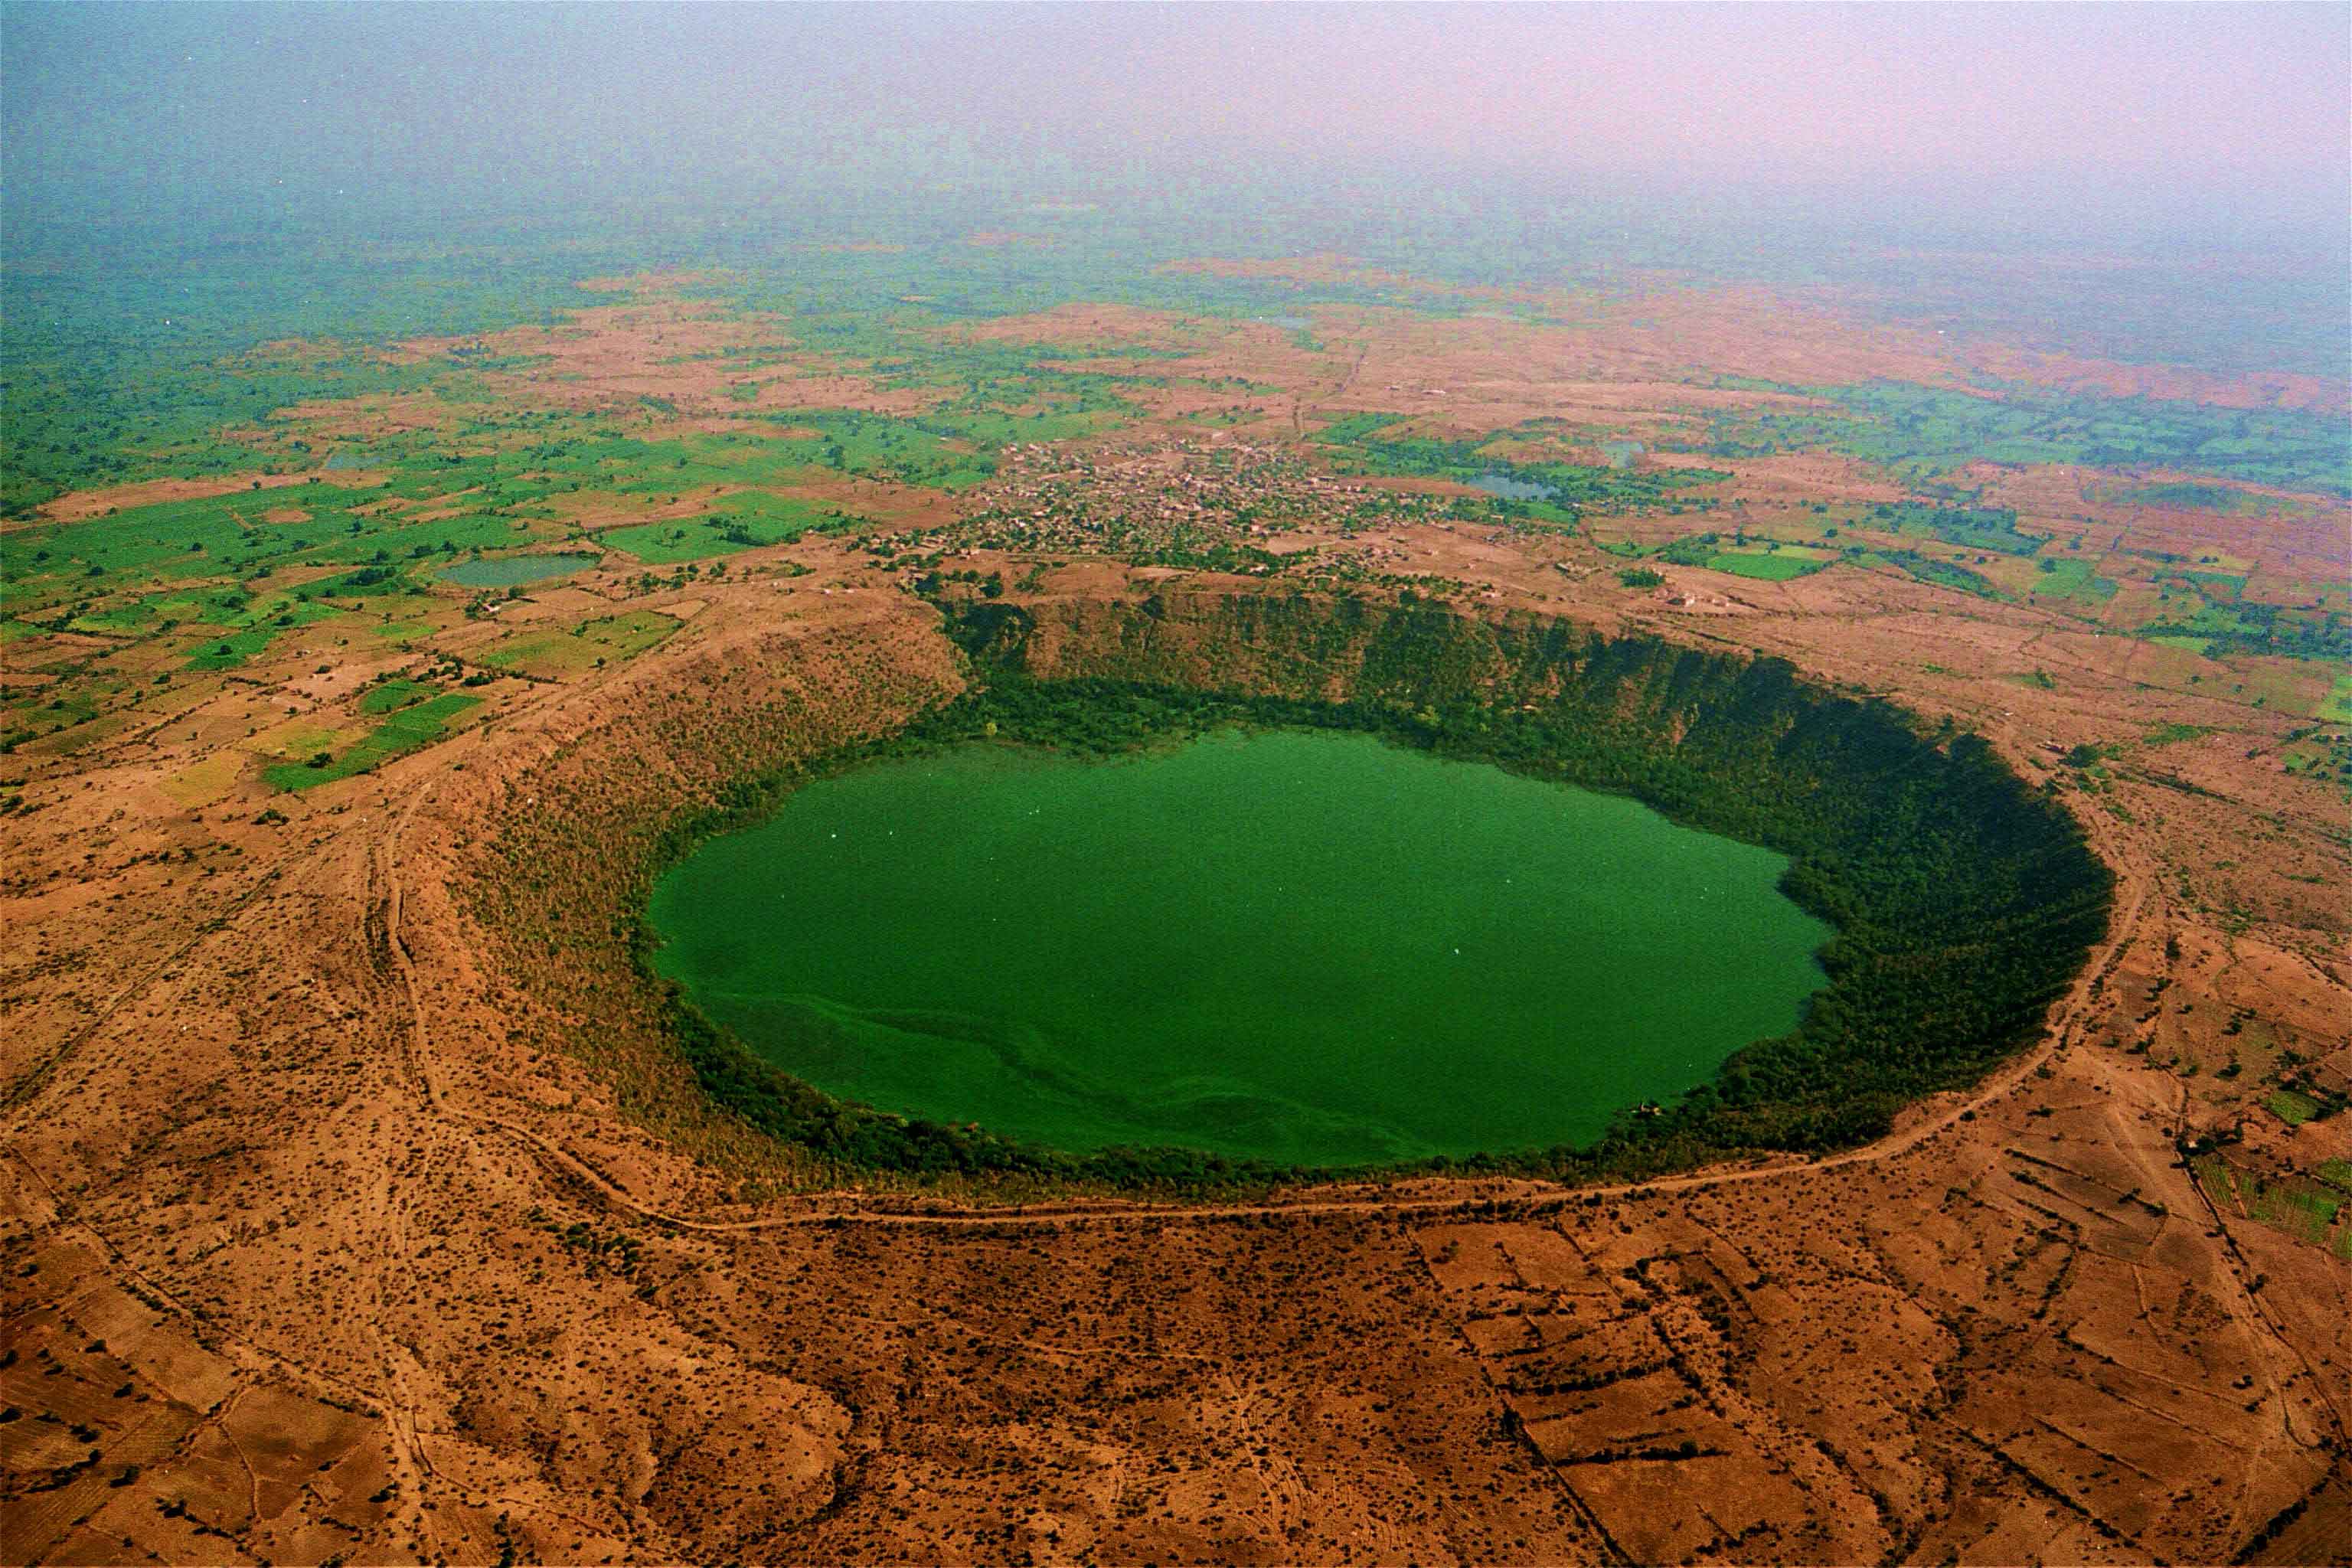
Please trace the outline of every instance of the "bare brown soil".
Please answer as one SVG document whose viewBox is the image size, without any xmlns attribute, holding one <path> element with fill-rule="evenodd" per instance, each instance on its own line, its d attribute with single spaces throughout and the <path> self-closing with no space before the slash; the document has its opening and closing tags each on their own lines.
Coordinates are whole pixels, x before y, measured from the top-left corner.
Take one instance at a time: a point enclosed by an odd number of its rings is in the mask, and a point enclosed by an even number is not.
<svg viewBox="0 0 2352 1568">
<path fill-rule="evenodd" d="M 823 1167 L 709 1109 L 664 1041 L 651 997 L 573 931 L 554 889 L 615 886 L 658 813 L 756 766 L 887 728 L 963 679 L 933 613 L 869 557 L 823 538 L 735 557 L 725 576 L 647 589 L 597 572 L 476 620 L 440 616 L 430 646 L 453 650 L 641 608 L 684 622 L 651 652 L 556 680 L 500 680 L 457 738 L 373 773 L 289 796 L 259 782 L 268 749 L 364 723 L 350 706 L 364 677 L 416 664 L 399 645 L 291 650 L 71 752 L 20 752 L 26 810 L 0 820 L 8 1026 L 0 1032 L 0 1426 L 5 1562 L 1575 1563 L 2341 1561 L 2347 1534 L 2347 1261 L 2280 1219 L 2260 1186 L 2352 1156 L 2352 1117 L 2287 1125 L 2260 1085 L 2291 1052 L 2339 1089 L 2352 1067 L 2341 791 L 2281 766 L 2299 669 L 2115 638 L 2062 605 L 1967 600 L 1884 571 L 1762 583 L 1667 565 L 1663 587 L 1633 592 L 1587 542 L 1408 517 L 1339 537 L 1305 479 L 1264 540 L 1373 552 L 1384 572 L 1461 585 L 1456 601 L 1766 654 L 1976 727 L 2030 780 L 2058 779 L 2123 881 L 2113 931 L 2038 1045 L 1979 1090 L 1916 1107 L 1890 1139 L 1856 1152 L 1583 1193 L 1522 1182 L 1425 1181 L 1180 1204 L 912 1183 Z M 1573 390 L 1573 349 L 1534 330 L 1475 327 L 1463 342 L 1369 351 L 1353 373 L 1498 427 L 1536 412 L 1657 405 L 1645 382 Z M 1214 648 L 1217 605 L 1252 580 L 971 542 L 956 565 L 1002 575 L 1067 637 L 1107 601 L 1159 594 L 1174 650 Z M 2093 475 L 2004 476 L 2014 506 L 2304 567 L 2330 558 L 2329 521 L 2102 510 Z M 623 303 L 546 343 L 604 394 L 718 395 L 715 371 L 604 359 L 675 355 L 688 341 Z M 1892 493 L 1842 459 L 1778 458 L 1737 465 L 1750 517 Z M 1661 365 L 1722 352 L 1761 307 L 1657 329 Z M 894 527 L 930 528 L 968 508 L 844 480 Z M 1355 405 L 1318 359 L 1272 426 Z M 1287 341 L 1256 328 L 1208 362 L 1276 375 Z M 2123 742 L 2088 793 L 2063 752 Z M 1099 313 L 1057 326 L 1092 344 L 1120 324 Z M 2198 1134 L 2226 1136 L 2215 1164 L 2179 1154 Z M 1832 380 L 1832 346 L 1788 378 Z"/>
<path fill-rule="evenodd" d="M 273 489 L 305 483 L 309 475 L 261 473 L 200 479 L 150 480 L 77 492 L 58 498 L 37 508 L 37 516 L 46 521 L 80 521 L 103 515 L 110 510 L 252 490 Z M 356 481 L 359 476 L 341 476 Z"/>
</svg>

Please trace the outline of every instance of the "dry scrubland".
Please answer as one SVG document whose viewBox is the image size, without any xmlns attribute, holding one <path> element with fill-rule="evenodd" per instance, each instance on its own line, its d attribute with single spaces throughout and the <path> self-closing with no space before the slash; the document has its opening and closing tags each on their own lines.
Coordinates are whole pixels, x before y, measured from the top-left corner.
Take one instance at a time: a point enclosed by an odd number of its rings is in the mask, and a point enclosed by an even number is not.
<svg viewBox="0 0 2352 1568">
<path fill-rule="evenodd" d="M 1643 459 L 1723 472 L 1705 489 L 1588 508 L 1580 527 L 1505 516 L 1446 477 L 1346 472 L 1314 433 L 1373 409 L 1447 440 L 1506 429 L 1556 456 L 1790 399 L 1721 380 L 1961 382 L 1961 352 L 1798 301 L 1687 290 L 1570 331 L 1318 309 L 1313 332 L 1085 307 L 985 328 L 1095 364 L 1148 347 L 1183 374 L 1120 428 L 1029 444 L 984 484 L 951 493 L 863 472 L 783 487 L 862 521 L 661 577 L 617 556 L 562 585 L 405 605 L 394 636 L 306 628 L 97 732 L 19 746 L 5 837 L 8 1012 L 0 1235 L 6 1562 L 2338 1562 L 2346 1552 L 2349 1118 L 2305 1115 L 2348 1085 L 2345 790 L 2320 769 L 2333 665 L 2116 634 L 2160 603 L 2168 553 L 2279 604 L 2341 589 L 2347 513 L 2327 498 L 2248 486 L 2240 510 L 2170 505 L 2179 476 L 2037 464 L 1972 469 L 1982 496 L 2095 560 L 2111 595 L 1966 594 L 1885 563 L 1923 542 L 1871 528 L 1908 490 L 1881 465 L 1819 452 Z M 2121 879 L 2114 929 L 2042 1043 L 1976 1092 L 1916 1107 L 1892 1139 L 1851 1153 L 1591 1192 L 1470 1180 L 1278 1192 L 1211 1205 L 913 1184 L 822 1167 L 704 1107 L 662 1039 L 653 997 L 535 902 L 551 889 L 618 889 L 662 812 L 742 772 L 884 731 L 967 678 L 917 584 L 1031 607 L 1048 651 L 1099 636 L 1113 605 L 1159 596 L 1163 667 L 1234 674 L 1212 628 L 1228 595 L 1437 592 L 1468 614 L 1529 613 L 1759 654 L 1978 729 L 2029 780 L 2060 788 Z M 740 412 L 724 363 L 681 356 L 783 328 L 718 319 L 673 281 L 497 348 L 546 358 L 494 384 L 498 397 L 572 410 L 657 398 L 685 425 Z M 275 791 L 266 772 L 366 735 L 375 677 L 504 669 L 432 744 L 311 788 Z M 2005 352 L 2004 375 L 2211 401 L 2341 407 L 2293 377 L 2240 384 Z M 1775 582 L 1653 551 L 1736 519 L 1754 545 L 1870 538 L 1879 557 Z M 923 395 L 810 353 L 749 399 L 790 440 L 795 409 L 919 406 Z M 726 486 L 666 501 L 575 497 L 572 536 L 698 515 Z M 12 673 L 145 657 L 62 625 L 7 645 Z M 295 410 L 309 435 L 451 416 L 379 400 Z M 552 658 L 550 641 L 593 623 L 602 652 Z M 136 502 L 119 494 L 56 503 L 60 521 Z"/>
</svg>

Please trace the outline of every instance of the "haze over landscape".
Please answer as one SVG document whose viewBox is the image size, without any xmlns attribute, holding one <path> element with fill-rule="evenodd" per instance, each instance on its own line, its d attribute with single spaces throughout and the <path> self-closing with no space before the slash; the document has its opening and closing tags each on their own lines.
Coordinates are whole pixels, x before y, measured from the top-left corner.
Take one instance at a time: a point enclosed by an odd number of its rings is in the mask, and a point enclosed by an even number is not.
<svg viewBox="0 0 2352 1568">
<path fill-rule="evenodd" d="M 1910 208 L 1993 229 L 2195 222 L 2202 246 L 2242 225 L 2341 241 L 2347 23 L 2341 6 L 17 6 L 9 12 L 11 198 L 39 201 L 63 184 L 100 210 L 151 198 L 272 203 L 338 185 L 362 203 L 394 194 L 437 203 L 499 191 L 530 208 L 656 188 L 720 197 L 863 174 L 878 184 L 1065 170 L 1069 180 L 1180 174 L 1256 186 L 1339 167 L 1470 171 L 1741 205 L 1811 193 L 1881 212 L 1890 190 Z"/>
<path fill-rule="evenodd" d="M 2352 1263 L 2352 11 L 2341 5 L 82 5 L 0 3 L 0 1563 L 2338 1563 L 2346 1554 Z"/>
</svg>

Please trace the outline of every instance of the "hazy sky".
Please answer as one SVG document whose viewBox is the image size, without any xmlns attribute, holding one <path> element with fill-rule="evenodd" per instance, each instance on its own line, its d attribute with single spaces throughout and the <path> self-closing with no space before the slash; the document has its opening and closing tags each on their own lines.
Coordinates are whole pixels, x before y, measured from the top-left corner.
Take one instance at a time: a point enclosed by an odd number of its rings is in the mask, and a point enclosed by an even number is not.
<svg viewBox="0 0 2352 1568">
<path fill-rule="evenodd" d="M 1278 178 L 1334 161 L 1379 167 L 1465 166 L 1567 180 L 1713 188 L 1752 198 L 1790 192 L 2164 223 L 2247 218 L 2340 229 L 2352 175 L 2352 5 L 654 5 L 11 4 L 4 5 L 7 198 L 20 215 L 67 186 L 127 205 L 362 186 L 606 192 L 645 182 L 704 189 L 851 166 L 952 174 L 958 160 L 1076 172 L 1180 168 L 1210 177 Z"/>
</svg>

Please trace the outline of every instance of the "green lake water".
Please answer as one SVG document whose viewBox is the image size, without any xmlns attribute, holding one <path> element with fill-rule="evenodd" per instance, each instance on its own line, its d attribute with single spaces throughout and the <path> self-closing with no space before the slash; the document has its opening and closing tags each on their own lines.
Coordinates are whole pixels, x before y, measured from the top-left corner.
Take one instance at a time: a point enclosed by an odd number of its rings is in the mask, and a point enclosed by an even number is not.
<svg viewBox="0 0 2352 1568">
<path fill-rule="evenodd" d="M 595 564 L 599 557 L 584 553 L 538 553 L 509 556 L 478 558 L 452 564 L 441 573 L 442 581 L 467 587 L 505 587 L 517 586 L 565 575 Z"/>
<path fill-rule="evenodd" d="M 1271 1161 L 1335 1165 L 1538 1148 L 1597 1137 L 1614 1111 L 1696 1086 L 1740 1045 L 1787 1030 L 1824 978 L 1811 954 L 1833 933 L 1779 894 L 1781 856 L 1673 825 L 1642 805 L 1398 748 L 1361 733 L 1232 732 L 1102 763 L 993 743 L 871 764 L 804 786 L 765 825 L 710 839 L 658 880 L 650 914 L 664 941 L 655 963 L 709 1013 L 786 1071 L 843 1098 L 1073 1151 L 1164 1143 Z"/>
</svg>

